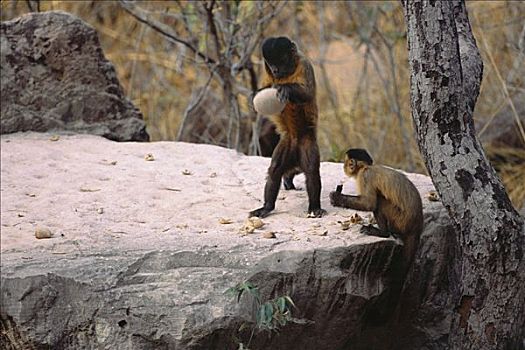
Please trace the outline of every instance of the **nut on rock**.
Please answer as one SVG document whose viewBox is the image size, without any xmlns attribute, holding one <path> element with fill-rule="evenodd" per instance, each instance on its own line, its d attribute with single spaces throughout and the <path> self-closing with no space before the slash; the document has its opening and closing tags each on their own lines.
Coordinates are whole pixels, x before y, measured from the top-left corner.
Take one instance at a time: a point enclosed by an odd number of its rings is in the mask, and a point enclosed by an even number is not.
<svg viewBox="0 0 525 350">
<path fill-rule="evenodd" d="M 277 95 L 277 89 L 273 88 L 268 88 L 262 90 L 256 94 L 253 100 L 254 109 L 259 113 L 265 115 L 272 115 L 280 113 L 285 107 L 285 103 L 278 100 Z"/>
<path fill-rule="evenodd" d="M 35 230 L 35 237 L 38 239 L 43 239 L 52 238 L 53 234 L 52 233 L 48 228 L 42 227 L 37 227 Z"/>
</svg>

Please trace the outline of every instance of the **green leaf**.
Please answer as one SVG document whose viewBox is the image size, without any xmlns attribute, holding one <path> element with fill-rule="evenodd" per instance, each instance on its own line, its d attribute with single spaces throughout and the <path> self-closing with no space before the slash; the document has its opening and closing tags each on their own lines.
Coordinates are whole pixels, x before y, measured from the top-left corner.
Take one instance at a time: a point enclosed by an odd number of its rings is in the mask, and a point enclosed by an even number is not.
<svg viewBox="0 0 525 350">
<path fill-rule="evenodd" d="M 288 303 L 290 305 L 294 307 L 295 308 L 297 308 L 295 304 L 290 296 L 284 296 L 284 297 Z"/>
<path fill-rule="evenodd" d="M 287 307 L 286 302 L 287 304 L 287 301 L 285 297 L 281 297 L 277 299 L 276 304 L 278 308 L 278 310 L 282 313 L 284 313 L 286 311 Z"/>
</svg>

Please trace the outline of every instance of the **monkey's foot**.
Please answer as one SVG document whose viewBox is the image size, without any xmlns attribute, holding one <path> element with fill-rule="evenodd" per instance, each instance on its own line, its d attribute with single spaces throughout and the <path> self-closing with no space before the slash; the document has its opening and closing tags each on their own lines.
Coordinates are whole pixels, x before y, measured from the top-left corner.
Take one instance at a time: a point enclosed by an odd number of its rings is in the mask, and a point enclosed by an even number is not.
<svg viewBox="0 0 525 350">
<path fill-rule="evenodd" d="M 273 209 L 269 209 L 264 207 L 261 207 L 261 208 L 254 210 L 249 213 L 249 217 L 256 217 L 263 218 L 267 216 Z"/>
<path fill-rule="evenodd" d="M 371 236 L 375 236 L 379 237 L 386 238 L 390 237 L 390 233 L 386 232 L 384 232 L 375 227 L 374 227 L 371 225 L 365 225 L 367 226 L 362 226 L 360 230 L 360 233 Z"/>
<path fill-rule="evenodd" d="M 307 217 L 310 218 L 320 218 L 327 213 L 326 210 L 319 208 L 317 209 L 316 209 L 309 211 Z"/>
</svg>

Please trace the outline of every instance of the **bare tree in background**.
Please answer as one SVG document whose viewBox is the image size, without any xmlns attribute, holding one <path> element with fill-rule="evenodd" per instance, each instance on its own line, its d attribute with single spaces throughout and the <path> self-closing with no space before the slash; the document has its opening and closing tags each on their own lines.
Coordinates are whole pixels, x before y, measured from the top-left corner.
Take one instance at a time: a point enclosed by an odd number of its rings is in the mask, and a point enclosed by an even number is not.
<svg viewBox="0 0 525 350">
<path fill-rule="evenodd" d="M 222 100 L 229 123 L 225 131 L 227 147 L 241 150 L 241 121 L 242 115 L 239 95 L 248 96 L 257 89 L 257 78 L 251 57 L 254 51 L 259 45 L 262 38 L 263 30 L 268 24 L 284 7 L 285 2 L 263 1 L 242 2 L 238 1 L 209 1 L 189 2 L 173 1 L 178 9 L 177 13 L 159 13 L 142 8 L 132 1 L 121 0 L 122 7 L 136 19 L 152 28 L 178 47 L 180 52 L 187 52 L 186 56 L 191 58 L 197 71 L 205 71 L 207 75 L 204 85 L 196 86 L 182 120 L 177 139 L 180 139 L 188 123 L 188 118 L 209 91 L 210 84 L 216 83 L 222 92 Z M 167 25 L 161 20 L 167 16 L 176 25 Z M 258 137 L 253 137 L 251 142 L 257 142 Z M 255 119 L 253 113 L 250 118 Z"/>
<path fill-rule="evenodd" d="M 525 262 L 524 258 L 525 240 L 524 220 L 513 207 L 500 181 L 488 161 L 480 144 L 475 135 L 472 116 L 481 83 L 483 66 L 471 29 L 464 1 L 403 0 L 407 25 L 409 58 L 411 73 L 411 106 L 419 147 L 424 157 L 426 166 L 447 210 L 456 225 L 458 252 L 454 267 L 459 282 L 454 292 L 456 297 L 456 308 L 450 331 L 449 343 L 451 349 L 523 349 L 525 336 Z"/>
</svg>

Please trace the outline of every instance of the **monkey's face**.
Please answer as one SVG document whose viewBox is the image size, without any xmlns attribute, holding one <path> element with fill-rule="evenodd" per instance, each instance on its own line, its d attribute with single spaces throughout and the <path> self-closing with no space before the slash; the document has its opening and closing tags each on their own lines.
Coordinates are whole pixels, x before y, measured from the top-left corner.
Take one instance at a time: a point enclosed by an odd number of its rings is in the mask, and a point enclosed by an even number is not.
<svg viewBox="0 0 525 350">
<path fill-rule="evenodd" d="M 285 37 L 279 37 L 277 38 L 270 38 L 266 39 L 262 46 L 262 50 L 263 56 L 266 66 L 273 77 L 279 79 L 292 75 L 296 68 L 296 46 L 292 41 Z"/>
<path fill-rule="evenodd" d="M 347 176 L 352 177 L 356 175 L 358 170 L 358 165 L 357 160 L 353 159 L 350 159 L 346 156 L 345 155 L 344 171 Z"/>
</svg>

